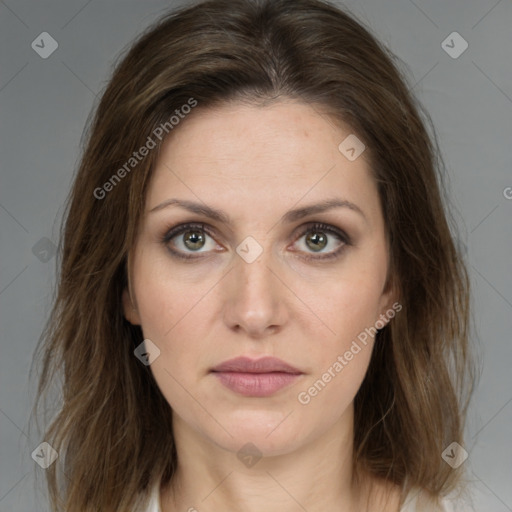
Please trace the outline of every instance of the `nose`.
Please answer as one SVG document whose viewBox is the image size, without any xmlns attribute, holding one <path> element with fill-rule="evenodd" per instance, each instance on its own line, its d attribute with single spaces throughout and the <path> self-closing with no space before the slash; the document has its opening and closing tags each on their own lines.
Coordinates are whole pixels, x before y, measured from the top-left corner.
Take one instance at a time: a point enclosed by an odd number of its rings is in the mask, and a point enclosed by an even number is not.
<svg viewBox="0 0 512 512">
<path fill-rule="evenodd" d="M 283 279 L 273 267 L 269 251 L 264 251 L 256 261 L 249 263 L 240 258 L 236 261 L 234 267 L 228 274 L 225 289 L 224 314 L 224 321 L 230 329 L 244 332 L 253 339 L 260 339 L 271 334 L 275 334 L 281 331 L 288 319 L 287 306 L 290 292 L 283 283 Z"/>
</svg>

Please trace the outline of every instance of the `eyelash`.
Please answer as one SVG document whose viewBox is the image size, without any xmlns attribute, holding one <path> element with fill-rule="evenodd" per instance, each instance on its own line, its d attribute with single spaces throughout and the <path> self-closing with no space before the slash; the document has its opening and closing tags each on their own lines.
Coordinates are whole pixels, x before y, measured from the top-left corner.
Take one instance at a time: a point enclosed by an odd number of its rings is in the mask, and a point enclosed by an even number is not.
<svg viewBox="0 0 512 512">
<path fill-rule="evenodd" d="M 302 256 L 307 260 L 330 260 L 339 257 L 343 253 L 347 246 L 352 246 L 351 240 L 346 233 L 332 226 L 322 223 L 314 222 L 304 226 L 296 240 L 298 240 L 306 234 L 310 232 L 318 231 L 331 234 L 344 244 L 338 249 L 323 256 Z M 165 245 L 174 256 L 185 260 L 189 260 L 201 258 L 201 256 L 185 255 L 180 252 L 169 248 L 168 244 L 174 238 L 179 235 L 191 230 L 196 230 L 201 231 L 214 238 L 209 226 L 202 223 L 185 223 L 174 227 L 165 232 L 160 242 Z"/>
</svg>

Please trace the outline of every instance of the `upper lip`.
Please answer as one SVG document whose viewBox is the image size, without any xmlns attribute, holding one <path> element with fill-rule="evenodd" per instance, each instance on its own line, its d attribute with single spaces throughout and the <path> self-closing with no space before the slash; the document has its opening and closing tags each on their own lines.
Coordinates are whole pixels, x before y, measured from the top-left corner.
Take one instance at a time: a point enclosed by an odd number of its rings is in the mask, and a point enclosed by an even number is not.
<svg viewBox="0 0 512 512">
<path fill-rule="evenodd" d="M 271 357 L 265 357 L 258 359 L 252 359 L 248 357 L 238 357 L 226 361 L 214 367 L 211 371 L 216 372 L 228 372 L 251 373 L 263 373 L 280 372 L 294 374 L 301 374 L 302 372 L 296 368 L 277 358 Z"/>
</svg>

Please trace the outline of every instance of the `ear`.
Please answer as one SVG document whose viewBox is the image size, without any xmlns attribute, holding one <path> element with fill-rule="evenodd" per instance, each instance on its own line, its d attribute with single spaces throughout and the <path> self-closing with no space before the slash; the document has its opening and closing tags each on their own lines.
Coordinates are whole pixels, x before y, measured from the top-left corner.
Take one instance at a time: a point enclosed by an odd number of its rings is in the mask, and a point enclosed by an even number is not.
<svg viewBox="0 0 512 512">
<path fill-rule="evenodd" d="M 139 314 L 130 296 L 128 288 L 126 287 L 123 292 L 122 297 L 124 317 L 125 317 L 127 321 L 134 325 L 140 325 L 141 323 Z"/>
<path fill-rule="evenodd" d="M 395 315 L 395 313 L 401 310 L 402 306 L 399 301 L 399 296 L 397 288 L 393 278 L 388 279 L 383 291 L 381 298 L 380 320 L 387 324 Z"/>
</svg>

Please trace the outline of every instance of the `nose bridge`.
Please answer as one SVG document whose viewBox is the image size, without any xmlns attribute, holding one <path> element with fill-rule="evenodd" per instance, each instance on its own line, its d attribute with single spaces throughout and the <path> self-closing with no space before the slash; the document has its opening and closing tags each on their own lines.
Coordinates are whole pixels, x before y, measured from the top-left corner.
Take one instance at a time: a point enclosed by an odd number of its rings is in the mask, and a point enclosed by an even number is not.
<svg viewBox="0 0 512 512">
<path fill-rule="evenodd" d="M 272 263 L 269 256 L 265 256 L 262 254 L 258 259 L 253 262 L 249 263 L 243 260 L 238 262 L 236 274 L 237 283 L 239 284 L 238 289 L 238 293 L 253 299 L 262 298 L 270 298 L 272 294 L 272 289 L 271 282 L 276 279 L 272 271 Z"/>
<path fill-rule="evenodd" d="M 238 251 L 240 255 L 230 276 L 231 282 L 229 288 L 230 292 L 226 302 L 226 318 L 231 327 L 239 327 L 253 334 L 263 333 L 269 327 L 276 327 L 284 322 L 285 297 L 281 295 L 285 292 L 278 278 L 274 275 L 276 266 L 274 262 L 271 249 L 267 247 L 261 247 L 259 255 L 252 262 L 250 258 L 244 258 L 244 254 L 241 250 L 249 248 L 249 252 L 255 250 L 255 245 L 251 246 L 249 240 L 249 245 L 240 244 Z"/>
</svg>

